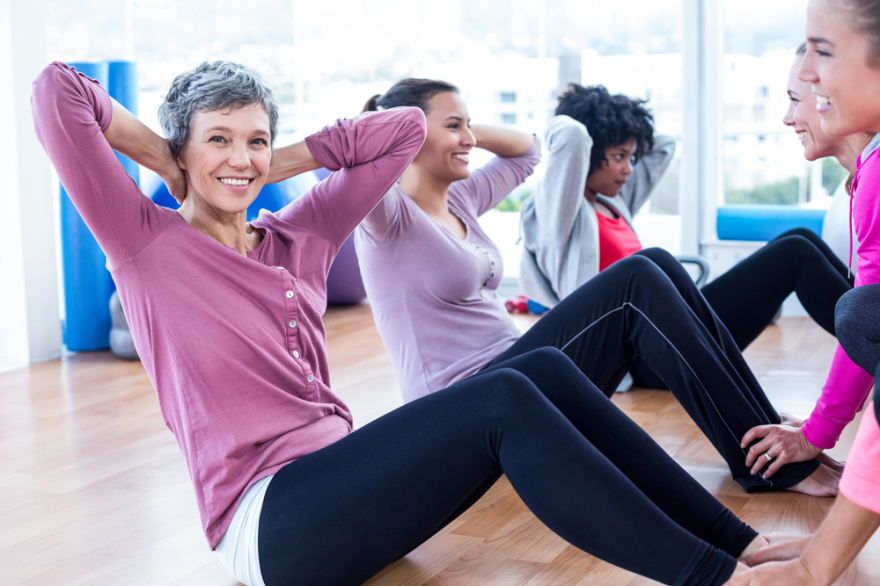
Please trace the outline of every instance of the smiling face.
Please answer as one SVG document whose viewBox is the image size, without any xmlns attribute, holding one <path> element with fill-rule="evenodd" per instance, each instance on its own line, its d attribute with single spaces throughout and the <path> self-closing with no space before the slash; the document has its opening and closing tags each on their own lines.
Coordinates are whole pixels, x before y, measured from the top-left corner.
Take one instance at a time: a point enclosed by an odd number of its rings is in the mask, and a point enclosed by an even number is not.
<svg viewBox="0 0 880 586">
<path fill-rule="evenodd" d="M 821 117 L 816 109 L 816 97 L 811 88 L 810 84 L 797 78 L 797 73 L 803 56 L 798 56 L 793 64 L 788 81 L 789 108 L 783 120 L 784 124 L 793 128 L 804 148 L 804 157 L 810 162 L 824 157 L 835 156 L 843 139 L 829 135 L 822 129 Z"/>
<path fill-rule="evenodd" d="M 841 136 L 863 131 L 880 131 L 880 103 L 876 100 L 880 92 L 880 70 L 871 65 L 870 43 L 868 36 L 853 28 L 851 21 L 854 17 L 853 11 L 838 0 L 809 0 L 807 19 L 807 32 L 808 50 L 797 74 L 801 80 L 811 83 L 813 91 L 817 96 L 817 110 L 821 116 L 822 128 L 829 134 Z"/>
<path fill-rule="evenodd" d="M 605 158 L 599 169 L 595 170 L 588 176 L 585 189 L 593 195 L 600 194 L 610 197 L 616 197 L 632 172 L 632 160 L 637 148 L 636 138 L 632 138 L 621 145 L 607 147 L 605 151 Z"/>
<path fill-rule="evenodd" d="M 193 115 L 191 136 L 180 152 L 179 166 L 187 172 L 187 199 L 194 198 L 192 203 L 196 209 L 221 217 L 245 213 L 249 205 L 254 201 L 267 178 L 272 156 L 270 144 L 270 121 L 265 109 L 261 104 L 252 104 L 237 108 L 205 112 L 198 111 Z"/>
<path fill-rule="evenodd" d="M 466 105 L 458 92 L 441 92 L 429 99 L 426 112 L 427 132 L 426 139 L 412 164 L 421 172 L 439 182 L 452 182 L 469 178 L 468 159 L 470 150 L 476 145 L 476 141 L 469 128 L 470 119 Z"/>
</svg>

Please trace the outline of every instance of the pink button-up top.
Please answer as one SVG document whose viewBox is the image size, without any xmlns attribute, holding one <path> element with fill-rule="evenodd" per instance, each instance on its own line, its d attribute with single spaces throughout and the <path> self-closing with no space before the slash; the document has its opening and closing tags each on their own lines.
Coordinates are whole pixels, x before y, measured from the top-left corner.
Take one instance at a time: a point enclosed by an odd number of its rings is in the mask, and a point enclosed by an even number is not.
<svg viewBox="0 0 880 586">
<path fill-rule="evenodd" d="M 177 212 L 154 205 L 123 170 L 103 135 L 112 120 L 112 102 L 98 83 L 57 62 L 47 67 L 34 83 L 32 105 L 37 134 L 70 196 L 105 253 L 141 359 L 156 390 L 164 418 L 184 454 L 194 488 L 204 530 L 212 548 L 220 541 L 244 492 L 252 484 L 294 460 L 335 442 L 352 430 L 351 412 L 331 391 L 322 315 L 326 307 L 326 275 L 339 246 L 389 189 L 418 152 L 425 135 L 424 115 L 419 109 L 405 108 L 340 120 L 306 139 L 309 150 L 324 167 L 337 172 L 275 214 L 264 213 L 251 225 L 265 234 L 259 246 L 245 257 L 191 227 Z"/>
</svg>

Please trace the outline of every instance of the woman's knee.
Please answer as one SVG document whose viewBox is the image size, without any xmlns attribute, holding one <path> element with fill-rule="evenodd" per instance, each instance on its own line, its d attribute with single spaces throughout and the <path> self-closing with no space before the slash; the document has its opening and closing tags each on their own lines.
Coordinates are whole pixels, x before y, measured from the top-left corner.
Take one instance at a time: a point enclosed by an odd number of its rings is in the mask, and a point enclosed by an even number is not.
<svg viewBox="0 0 880 586">
<path fill-rule="evenodd" d="M 766 246 L 767 250 L 780 257 L 776 262 L 780 263 L 819 262 L 824 258 L 823 254 L 811 240 L 800 234 L 792 234 L 780 237 Z"/>
<path fill-rule="evenodd" d="M 573 364 L 570 359 L 563 351 L 556 347 L 552 346 L 547 346 L 529 352 L 526 356 L 534 359 L 538 363 L 544 366 L 558 368 L 565 367 Z"/>
<path fill-rule="evenodd" d="M 617 262 L 606 270 L 607 271 L 614 269 L 621 271 L 625 271 L 631 280 L 643 286 L 654 287 L 661 289 L 670 285 L 670 279 L 675 278 L 675 271 L 670 269 L 668 266 L 664 268 L 646 255 L 640 254 L 636 254 Z M 672 260 L 681 268 L 677 260 Z"/>
<path fill-rule="evenodd" d="M 880 286 L 864 286 L 855 288 L 841 296 L 835 308 L 835 331 L 839 342 L 851 359 L 864 369 L 872 373 L 880 357 L 880 319 Z"/>
<path fill-rule="evenodd" d="M 535 403 L 542 395 L 534 383 L 523 373 L 513 368 L 499 368 L 480 376 L 482 383 L 482 402 L 486 408 L 496 415 L 506 416 L 512 412 L 519 412 L 523 410 L 533 408 Z"/>
<path fill-rule="evenodd" d="M 839 341 L 846 351 L 851 351 L 846 348 L 858 343 L 864 336 L 865 325 L 869 323 L 878 323 L 877 317 L 879 317 L 877 311 L 880 307 L 880 291 L 872 291 L 865 287 L 857 287 L 842 295 L 835 306 L 835 330 Z"/>
<path fill-rule="evenodd" d="M 779 240 L 787 237 L 794 236 L 798 236 L 812 242 L 815 239 L 819 239 L 819 236 L 809 229 L 800 227 L 801 228 L 794 228 L 785 232 L 773 240 Z"/>
<path fill-rule="evenodd" d="M 649 248 L 645 248 L 633 254 L 635 255 L 644 256 L 656 264 L 659 265 L 675 263 L 680 263 L 675 257 L 666 250 L 658 247 L 653 247 Z"/>
</svg>

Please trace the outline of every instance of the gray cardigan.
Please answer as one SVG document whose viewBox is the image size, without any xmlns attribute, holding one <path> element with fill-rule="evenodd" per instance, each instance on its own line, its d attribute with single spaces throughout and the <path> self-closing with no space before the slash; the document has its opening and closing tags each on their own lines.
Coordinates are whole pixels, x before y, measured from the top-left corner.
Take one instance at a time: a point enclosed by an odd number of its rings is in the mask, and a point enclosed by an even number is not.
<svg viewBox="0 0 880 586">
<path fill-rule="evenodd" d="M 593 141 L 584 125 L 565 115 L 553 117 L 545 133 L 547 170 L 536 192 L 525 200 L 521 208 L 521 231 L 524 244 L 520 268 L 520 282 L 524 295 L 546 307 L 552 307 L 599 272 L 599 252 L 598 223 L 594 209 L 586 199 L 584 193 Z M 653 153 L 642 158 L 633 168 L 633 172 L 617 197 L 607 197 L 600 194 L 599 198 L 632 225 L 632 218 L 644 203 L 672 160 L 675 148 L 675 138 L 655 134 Z"/>
</svg>

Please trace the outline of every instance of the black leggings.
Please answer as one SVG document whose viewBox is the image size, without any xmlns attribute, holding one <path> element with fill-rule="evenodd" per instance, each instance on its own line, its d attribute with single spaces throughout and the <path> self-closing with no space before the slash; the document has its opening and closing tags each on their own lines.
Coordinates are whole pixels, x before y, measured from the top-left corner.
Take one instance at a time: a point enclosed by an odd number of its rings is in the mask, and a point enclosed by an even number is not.
<svg viewBox="0 0 880 586">
<path fill-rule="evenodd" d="M 741 350 L 745 349 L 771 322 L 783 301 L 794 292 L 809 315 L 830 334 L 835 335 L 834 314 L 836 304 L 842 295 L 853 288 L 853 279 L 848 276 L 848 269 L 815 233 L 806 229 L 795 229 L 781 235 L 702 288 L 702 292 L 709 304 L 728 329 Z"/>
<path fill-rule="evenodd" d="M 504 473 L 530 510 L 552 530 L 579 548 L 609 562 L 668 585 L 721 585 L 731 576 L 737 557 L 757 534 L 739 520 L 681 468 L 652 439 L 614 405 L 558 350 L 546 348 L 509 360 L 460 383 L 396 409 L 333 444 L 285 466 L 270 480 L 260 516 L 259 552 L 262 575 L 267 585 L 357 585 L 415 548 L 469 508 Z"/>
<path fill-rule="evenodd" d="M 880 284 L 859 286 L 842 296 L 836 307 L 836 326 L 840 343 L 852 361 L 872 375 L 880 363 Z"/>
<path fill-rule="evenodd" d="M 880 376 L 880 318 L 880 284 L 869 284 L 860 286 L 843 295 L 837 305 L 835 313 L 835 322 L 839 343 L 853 362 L 874 376 Z M 876 418 L 880 422 L 880 388 L 875 383 L 874 404 Z"/>
<path fill-rule="evenodd" d="M 853 279 L 848 276 L 848 269 L 816 234 L 810 230 L 799 228 L 784 233 L 702 288 L 701 292 L 717 316 L 729 331 L 738 348 L 742 351 L 771 323 L 783 301 L 793 292 L 816 323 L 835 336 L 835 306 L 842 295 L 853 288 Z M 632 372 L 636 386 L 660 389 L 668 388 L 643 362 L 636 360 Z M 668 272 L 668 263 L 659 262 L 660 268 Z"/>
<path fill-rule="evenodd" d="M 748 492 L 791 487 L 813 473 L 819 465 L 815 460 L 784 465 L 770 480 L 751 473 L 745 462 L 746 450 L 740 447 L 742 436 L 754 426 L 781 421 L 749 368 L 732 338 L 677 260 L 662 249 L 647 249 L 614 264 L 583 285 L 548 312 L 505 352 L 489 364 L 494 365 L 536 348 L 553 347 L 561 349 L 600 390 L 610 397 L 636 357 L 661 378 L 725 460 L 735 480 Z"/>
</svg>

